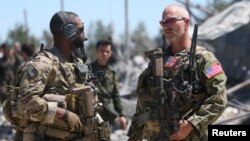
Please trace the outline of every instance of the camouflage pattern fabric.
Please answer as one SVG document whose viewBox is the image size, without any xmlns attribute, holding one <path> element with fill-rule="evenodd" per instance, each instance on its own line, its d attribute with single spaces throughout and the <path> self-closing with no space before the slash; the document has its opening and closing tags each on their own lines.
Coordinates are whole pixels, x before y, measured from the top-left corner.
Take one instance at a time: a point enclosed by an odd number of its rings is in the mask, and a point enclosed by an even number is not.
<svg viewBox="0 0 250 141">
<path fill-rule="evenodd" d="M 19 58 L 14 56 L 10 56 L 8 57 L 4 56 L 4 57 L 0 59 L 0 91 L 0 101 L 1 103 L 6 99 L 8 90 L 9 90 L 7 86 L 6 85 L 14 86 L 15 84 L 15 74 L 17 70 L 19 65 L 21 64 L 22 60 Z"/>
<path fill-rule="evenodd" d="M 76 88 L 84 86 L 76 72 L 74 65 L 74 63 L 68 62 L 63 58 L 58 49 L 54 47 L 52 49 L 45 51 L 45 50 L 41 52 L 31 60 L 25 63 L 20 74 L 20 78 L 17 103 L 18 115 L 19 117 L 27 119 L 31 124 L 44 124 L 48 126 L 56 126 L 52 124 L 54 124 L 58 119 L 55 118 L 57 106 L 59 106 L 57 102 L 50 101 L 46 101 L 43 97 L 45 94 L 62 95 L 70 94 L 70 88 Z M 82 63 L 83 62 L 79 59 L 77 57 L 77 61 Z M 83 76 L 87 76 L 87 74 L 83 74 Z M 61 64 L 62 68 L 59 68 Z M 64 71 L 61 70 L 63 67 Z"/>
<path fill-rule="evenodd" d="M 116 74 L 114 70 L 109 66 L 100 66 L 96 61 L 92 63 L 91 62 L 91 66 L 93 74 L 95 74 L 103 70 L 104 74 L 102 77 L 98 78 L 97 86 L 99 90 L 98 92 L 98 96 L 99 100 L 103 103 L 104 109 L 104 111 L 100 113 L 102 117 L 105 121 L 109 121 L 110 124 L 113 124 L 116 117 L 120 115 L 124 115 L 123 112 L 123 108 L 121 102 L 120 95 L 117 86 Z"/>
<path fill-rule="evenodd" d="M 204 136 L 206 136 L 207 127 L 220 117 L 223 112 L 225 108 L 227 103 L 226 90 L 226 82 L 227 78 L 222 69 L 219 68 L 217 72 L 209 71 L 215 64 L 219 66 L 219 62 L 213 54 L 202 47 L 198 46 L 196 50 L 196 70 L 201 81 L 202 91 L 198 94 L 192 94 L 191 98 L 187 100 L 183 99 L 180 93 L 177 93 L 177 98 L 180 117 L 186 113 L 196 105 L 194 104 L 200 103 L 199 108 L 189 116 L 185 119 L 193 125 L 193 129 L 189 136 L 184 140 L 199 141 Z M 169 49 L 166 53 L 166 56 L 164 56 L 165 63 L 164 64 L 164 78 L 170 82 L 166 84 L 164 83 L 165 90 L 167 94 L 174 90 L 173 85 L 177 88 L 181 88 L 183 81 L 181 75 L 187 75 L 183 72 L 187 67 L 189 60 L 187 54 L 190 49 L 186 49 L 176 54 L 172 54 Z M 157 95 L 152 87 L 145 82 L 146 78 L 152 74 L 151 70 L 152 69 L 148 68 L 140 75 L 137 88 L 138 98 L 135 116 L 140 115 L 148 109 L 151 109 L 158 104 L 148 100 L 145 100 L 145 97 L 153 97 Z M 157 137 L 159 136 L 160 126 L 158 120 L 148 120 L 145 124 L 138 126 L 133 120 L 127 136 L 138 138 L 136 139 L 147 139 L 147 141 L 158 141 Z M 168 59 L 172 57 L 175 59 Z"/>
</svg>

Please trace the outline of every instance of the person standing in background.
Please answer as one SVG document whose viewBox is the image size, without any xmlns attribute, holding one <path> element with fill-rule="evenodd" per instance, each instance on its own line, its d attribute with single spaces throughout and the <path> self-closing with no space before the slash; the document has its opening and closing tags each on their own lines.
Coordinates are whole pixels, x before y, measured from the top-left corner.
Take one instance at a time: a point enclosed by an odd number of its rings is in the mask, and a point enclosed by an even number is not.
<svg viewBox="0 0 250 141">
<path fill-rule="evenodd" d="M 109 60 L 112 55 L 112 49 L 111 44 L 109 41 L 105 40 L 99 40 L 96 45 L 96 60 L 93 62 L 91 64 L 92 73 L 97 76 L 98 76 L 98 80 L 96 83 L 96 85 L 98 89 L 98 96 L 101 103 L 102 101 L 104 109 L 101 113 L 100 112 L 102 118 L 106 121 L 109 121 L 110 125 L 114 125 L 116 117 L 118 116 L 118 117 L 120 128 L 125 129 L 126 127 L 127 120 L 123 112 L 123 109 L 119 92 L 117 84 L 116 73 L 110 66 L 108 62 L 109 62 Z"/>
</svg>

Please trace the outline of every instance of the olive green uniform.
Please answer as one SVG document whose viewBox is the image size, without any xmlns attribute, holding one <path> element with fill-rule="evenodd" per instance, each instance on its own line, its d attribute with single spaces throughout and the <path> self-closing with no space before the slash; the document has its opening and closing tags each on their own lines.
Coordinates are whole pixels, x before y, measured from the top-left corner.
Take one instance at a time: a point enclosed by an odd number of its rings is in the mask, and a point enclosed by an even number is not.
<svg viewBox="0 0 250 141">
<path fill-rule="evenodd" d="M 209 124 L 211 124 L 220 117 L 225 108 L 227 103 L 226 90 L 226 82 L 227 78 L 222 69 L 219 62 L 213 54 L 202 47 L 198 46 L 196 50 L 196 63 L 196 69 L 198 76 L 200 80 L 201 91 L 195 94 L 193 93 L 189 99 L 185 99 L 180 92 L 177 92 L 176 102 L 178 102 L 176 105 L 180 117 L 186 114 L 191 109 L 195 109 L 189 115 L 184 118 L 193 125 L 193 130 L 185 140 L 198 141 L 205 135 Z M 160 128 L 159 120 L 155 119 L 148 119 L 142 124 L 137 124 L 136 117 L 140 117 L 144 113 L 149 111 L 153 114 L 157 114 L 154 107 L 160 104 L 153 101 L 158 98 L 155 90 L 148 81 L 148 77 L 152 76 L 150 65 L 139 77 L 137 90 L 138 98 L 136 110 L 133 121 L 128 133 L 128 137 L 134 137 L 138 139 L 146 138 L 149 141 L 155 141 L 159 140 L 159 136 Z M 188 66 L 189 62 L 188 53 L 189 49 L 184 50 L 176 54 L 171 53 L 169 48 L 164 54 L 164 61 L 165 59 L 164 68 L 164 87 L 167 96 L 174 91 L 181 90 L 183 86 L 183 78 L 185 78 L 188 73 L 184 73 Z M 213 72 L 216 67 L 217 66 L 218 70 Z M 172 133 L 165 133 L 169 135 Z"/>
<path fill-rule="evenodd" d="M 99 90 L 98 93 L 98 97 L 101 103 L 102 102 L 103 103 L 104 111 L 100 113 L 103 119 L 110 122 L 110 124 L 113 124 L 116 117 L 119 116 L 124 115 L 123 110 L 123 109 L 119 93 L 117 85 L 116 74 L 114 70 L 109 66 L 102 66 L 97 63 L 97 61 L 96 61 L 92 63 L 91 62 L 92 73 L 96 75 L 98 72 L 102 72 L 104 73 L 103 76 L 99 77 L 98 80 L 97 84 L 96 84 Z"/>
</svg>

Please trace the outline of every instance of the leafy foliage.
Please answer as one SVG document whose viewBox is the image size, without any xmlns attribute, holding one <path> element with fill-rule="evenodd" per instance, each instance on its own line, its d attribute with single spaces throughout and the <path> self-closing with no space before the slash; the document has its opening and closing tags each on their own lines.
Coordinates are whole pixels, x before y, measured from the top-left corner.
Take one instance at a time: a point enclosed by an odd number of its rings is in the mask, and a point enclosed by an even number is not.
<svg viewBox="0 0 250 141">
<path fill-rule="evenodd" d="M 8 34 L 8 42 L 14 43 L 15 41 L 19 41 L 21 44 L 26 43 L 31 43 L 37 45 L 39 44 L 39 40 L 34 36 L 28 34 L 28 30 L 25 29 L 24 25 L 20 24 L 17 25 L 13 28 L 15 29 L 10 30 Z"/>
</svg>

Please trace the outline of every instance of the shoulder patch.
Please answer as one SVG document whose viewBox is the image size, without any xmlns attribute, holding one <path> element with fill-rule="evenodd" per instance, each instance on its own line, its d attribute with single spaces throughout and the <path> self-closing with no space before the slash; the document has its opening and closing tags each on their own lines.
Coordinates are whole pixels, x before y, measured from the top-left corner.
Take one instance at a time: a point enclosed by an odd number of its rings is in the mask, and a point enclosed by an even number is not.
<svg viewBox="0 0 250 141">
<path fill-rule="evenodd" d="M 213 77 L 214 76 L 215 76 L 223 72 L 223 70 L 220 63 L 215 63 L 205 69 L 204 72 L 208 79 Z"/>
<path fill-rule="evenodd" d="M 27 69 L 26 67 L 26 71 L 29 76 L 29 77 L 34 78 L 38 73 L 37 69 L 31 64 L 28 64 Z"/>
</svg>

